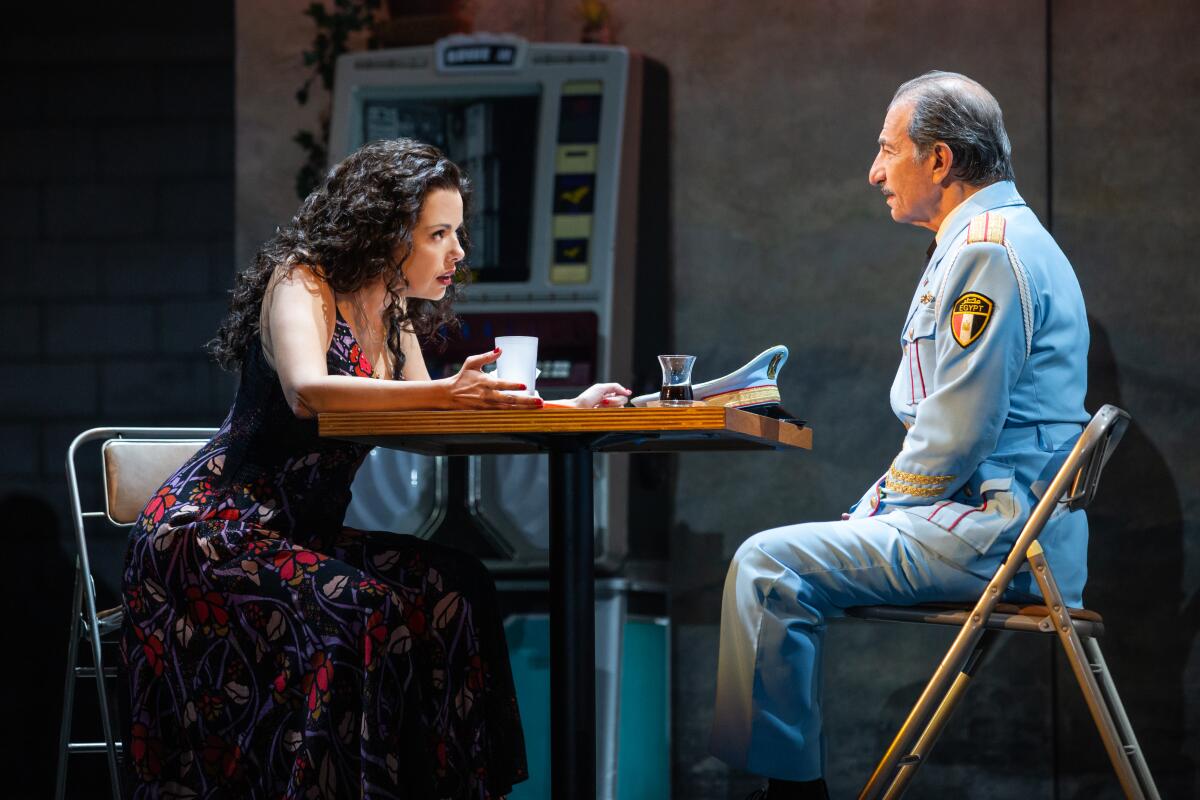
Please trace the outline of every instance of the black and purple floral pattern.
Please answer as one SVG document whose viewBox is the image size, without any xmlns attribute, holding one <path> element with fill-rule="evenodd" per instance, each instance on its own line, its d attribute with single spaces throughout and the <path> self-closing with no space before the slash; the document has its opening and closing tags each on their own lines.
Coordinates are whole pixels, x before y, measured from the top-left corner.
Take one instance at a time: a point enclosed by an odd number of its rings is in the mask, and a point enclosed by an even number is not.
<svg viewBox="0 0 1200 800">
<path fill-rule="evenodd" d="M 256 345 L 247 357 L 235 404 L 218 433 L 151 497 L 131 536 L 124 579 L 126 622 L 122 646 L 132 702 L 125 738 L 136 798 L 491 798 L 505 794 L 528 773 L 508 656 L 490 578 L 481 564 L 464 554 L 412 537 L 342 527 L 351 482 L 369 447 L 318 438 L 314 421 L 297 419 L 287 406 L 277 377 Z M 374 371 L 340 316 L 326 361 L 331 374 L 370 376 Z"/>
</svg>

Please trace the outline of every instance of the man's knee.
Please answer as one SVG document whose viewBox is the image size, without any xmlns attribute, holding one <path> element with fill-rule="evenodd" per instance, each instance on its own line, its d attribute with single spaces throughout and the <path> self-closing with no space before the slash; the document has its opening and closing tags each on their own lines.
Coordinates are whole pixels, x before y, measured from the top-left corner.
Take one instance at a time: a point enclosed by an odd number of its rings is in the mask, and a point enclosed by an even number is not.
<svg viewBox="0 0 1200 800">
<path fill-rule="evenodd" d="M 786 579 L 791 584 L 803 582 L 805 574 L 810 571 L 817 559 L 812 549 L 820 550 L 820 523 L 807 523 L 771 529 L 754 534 L 744 541 L 734 554 L 726 580 L 726 590 L 762 602 L 771 590 L 771 586 L 780 579 Z"/>
<path fill-rule="evenodd" d="M 759 532 L 747 538 L 736 550 L 731 562 L 731 571 L 735 571 L 744 565 L 752 564 L 763 557 L 762 545 L 766 540 L 766 532 Z"/>
<path fill-rule="evenodd" d="M 813 522 L 780 527 L 756 533 L 743 542 L 734 555 L 733 565 L 759 569 L 785 568 L 793 572 L 802 574 L 824 563 L 824 557 L 829 548 L 828 542 L 831 533 L 827 528 L 843 524 L 835 522 Z"/>
<path fill-rule="evenodd" d="M 760 532 L 749 537 L 738 547 L 733 556 L 726 576 L 725 589 L 727 599 L 732 599 L 732 595 L 740 596 L 747 600 L 760 600 L 765 592 L 767 585 L 776 579 L 779 567 L 767 554 L 764 548 L 769 532 Z"/>
</svg>

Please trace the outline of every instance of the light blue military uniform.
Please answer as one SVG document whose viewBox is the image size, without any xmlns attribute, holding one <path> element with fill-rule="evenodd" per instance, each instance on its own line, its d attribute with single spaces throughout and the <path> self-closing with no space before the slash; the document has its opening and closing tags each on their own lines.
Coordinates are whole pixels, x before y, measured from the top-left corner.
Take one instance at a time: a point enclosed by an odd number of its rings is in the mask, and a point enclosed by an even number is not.
<svg viewBox="0 0 1200 800">
<path fill-rule="evenodd" d="M 947 216 L 939 231 L 937 245 L 913 296 L 900 337 L 902 356 L 890 395 L 893 410 L 908 430 L 901 449 L 886 472 L 841 521 L 788 526 L 755 534 L 735 554 L 725 583 L 716 702 L 710 749 L 726 762 L 763 776 L 806 781 L 823 775 L 820 697 L 820 648 L 826 620 L 851 606 L 976 598 L 998 566 L 1088 418 L 1084 410 L 1088 330 L 1083 298 L 1069 262 L 1009 182 L 997 182 L 975 193 Z M 1087 524 L 1083 512 L 1058 511 L 1040 538 L 1068 605 L 1079 606 L 1086 573 Z M 1012 596 L 1037 594 L 1037 586 L 1027 570 L 1013 583 Z"/>
</svg>

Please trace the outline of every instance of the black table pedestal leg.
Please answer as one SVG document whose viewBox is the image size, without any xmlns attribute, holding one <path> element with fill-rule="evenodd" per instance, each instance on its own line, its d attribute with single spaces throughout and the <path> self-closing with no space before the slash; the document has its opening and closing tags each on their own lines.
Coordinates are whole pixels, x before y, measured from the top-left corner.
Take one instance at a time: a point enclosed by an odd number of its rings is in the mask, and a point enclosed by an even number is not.
<svg viewBox="0 0 1200 800">
<path fill-rule="evenodd" d="M 549 468 L 551 592 L 550 639 L 551 661 L 551 785 L 553 800 L 587 800 L 595 798 L 595 705 L 594 538 L 592 468 L 592 452 L 585 446 L 573 444 L 551 452 Z"/>
</svg>

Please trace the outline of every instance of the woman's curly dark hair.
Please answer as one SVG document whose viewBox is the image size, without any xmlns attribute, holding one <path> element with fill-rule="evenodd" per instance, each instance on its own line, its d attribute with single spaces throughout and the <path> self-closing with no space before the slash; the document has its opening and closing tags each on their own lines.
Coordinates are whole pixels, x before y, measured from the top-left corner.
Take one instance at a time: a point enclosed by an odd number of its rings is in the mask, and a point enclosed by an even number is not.
<svg viewBox="0 0 1200 800">
<path fill-rule="evenodd" d="M 400 267 L 412 251 L 412 239 L 426 195 L 436 189 L 458 190 L 467 204 L 470 184 L 461 170 L 435 147 L 409 139 L 390 139 L 368 143 L 331 169 L 323 183 L 306 198 L 289 225 L 278 230 L 257 254 L 252 265 L 236 276 L 228 315 L 206 349 L 224 369 L 237 370 L 260 333 L 261 303 L 275 271 L 305 264 L 325 279 L 336 293 L 352 292 L 383 275 L 390 301 L 386 310 L 387 342 L 394 360 L 392 375 L 400 377 L 405 359 L 400 344 L 401 331 L 408 326 L 423 340 L 437 340 L 458 324 L 451 307 L 461 284 L 452 285 L 440 301 L 400 297 L 406 283 Z M 466 274 L 461 261 L 456 279 Z M 467 247 L 464 231 L 462 246 Z"/>
</svg>

